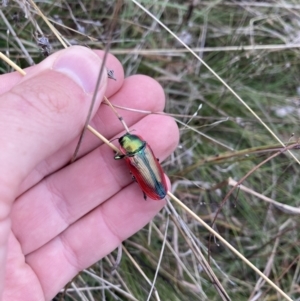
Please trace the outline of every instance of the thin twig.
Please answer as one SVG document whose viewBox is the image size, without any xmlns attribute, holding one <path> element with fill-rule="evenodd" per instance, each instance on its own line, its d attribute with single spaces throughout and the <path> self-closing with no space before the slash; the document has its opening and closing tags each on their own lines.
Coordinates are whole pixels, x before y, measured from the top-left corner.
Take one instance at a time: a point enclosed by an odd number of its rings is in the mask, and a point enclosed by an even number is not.
<svg viewBox="0 0 300 301">
<path fill-rule="evenodd" d="M 158 301 L 159 300 L 160 300 L 157 290 L 154 285 L 151 281 L 146 275 L 135 260 L 134 259 L 128 251 L 124 246 L 125 245 L 122 245 L 124 253 L 125 253 L 133 264 L 143 277 L 150 286 L 153 287 L 154 293 L 155 291 L 155 295 Z"/>
<path fill-rule="evenodd" d="M 26 74 L 26 72 L 11 60 L 5 55 L 1 52 L 0 53 L 0 58 L 2 59 L 14 69 L 20 73 L 21 75 L 25 76 Z"/>
<path fill-rule="evenodd" d="M 229 178 L 228 181 L 228 185 L 236 187 L 238 186 L 240 190 L 244 191 L 257 197 L 264 201 L 272 204 L 280 210 L 288 214 L 296 215 L 300 215 L 300 208 L 298 207 L 294 207 L 287 204 L 284 204 L 276 201 L 251 189 L 239 183 L 231 178 Z"/>
<path fill-rule="evenodd" d="M 157 22 L 168 32 L 179 42 L 195 56 L 222 84 L 241 102 L 247 109 L 267 130 L 282 146 L 286 146 L 271 129 L 251 108 L 226 82 L 203 60 L 187 45 L 172 31 L 163 23 L 158 19 L 153 14 L 148 11 L 145 7 L 135 0 L 132 0 L 133 4 L 134 3 L 152 18 Z M 289 153 L 296 162 L 300 165 L 300 161 L 296 158 L 294 154 L 289 151 L 288 150 Z"/>
<path fill-rule="evenodd" d="M 156 270 L 152 285 L 150 291 L 148 295 L 147 301 L 149 301 L 151 297 L 152 293 L 155 288 L 155 286 L 154 286 L 156 282 L 158 274 L 161 264 L 162 259 L 166 244 L 168 231 L 169 223 L 169 214 L 167 217 L 165 229 L 165 234 L 163 239 L 163 243 L 161 249 L 159 259 L 158 261 Z"/>
<path fill-rule="evenodd" d="M 75 161 L 77 156 L 85 133 L 91 118 L 92 113 L 94 105 L 96 101 L 98 89 L 99 88 L 102 76 L 106 70 L 105 63 L 108 56 L 109 51 L 110 47 L 110 42 L 108 42 L 105 47 L 105 51 L 104 54 L 100 68 L 96 84 L 91 103 L 89 109 L 88 114 L 86 118 L 84 127 L 81 133 L 80 137 L 73 155 L 71 161 L 71 163 Z M 113 14 L 113 18 L 111 23 L 110 26 L 108 37 L 108 41 L 111 41 L 112 34 L 117 22 L 117 17 L 122 6 L 122 0 L 119 0 L 116 5 Z"/>
<path fill-rule="evenodd" d="M 256 267 L 246 258 L 239 252 L 230 244 L 218 233 L 214 230 L 207 224 L 196 214 L 189 208 L 184 204 L 174 195 L 170 192 L 168 190 L 168 196 L 173 200 L 182 208 L 187 212 L 211 233 L 215 236 L 228 248 L 237 256 L 250 267 L 261 277 L 269 284 L 279 293 L 287 300 L 292 301 L 294 301 L 284 292 L 273 282 Z"/>
<path fill-rule="evenodd" d="M 300 44 L 296 43 L 292 43 L 290 44 L 279 44 L 257 45 L 253 45 L 231 46 L 205 47 L 201 47 L 191 48 L 193 52 L 227 52 L 231 51 L 242 52 L 247 51 L 272 50 L 300 49 Z M 114 49 L 110 52 L 117 55 L 122 54 L 136 54 L 146 56 L 158 56 L 156 55 L 165 56 L 182 56 L 182 54 L 188 53 L 191 51 L 188 49 L 177 49 L 173 48 L 159 49 L 139 49 L 133 48 L 131 49 Z"/>
<path fill-rule="evenodd" d="M 24 54 L 26 59 L 30 65 L 34 65 L 35 64 L 33 60 L 27 50 L 24 46 L 20 39 L 18 37 L 16 33 L 12 27 L 11 26 L 7 19 L 3 13 L 1 9 L 0 10 L 0 15 L 4 22 L 8 28 L 8 29 L 16 41 L 20 48 Z"/>
<path fill-rule="evenodd" d="M 119 149 L 108 140 L 102 135 L 91 126 L 89 125 L 88 124 L 87 129 L 90 131 L 101 140 L 111 148 L 117 153 L 119 153 Z"/>
<path fill-rule="evenodd" d="M 65 48 L 69 47 L 68 46 L 62 38 L 61 35 L 55 27 L 50 23 L 48 19 L 42 12 L 39 8 L 34 2 L 35 1 L 31 0 L 30 1 L 32 5 L 48 26 L 60 42 L 64 47 Z"/>
<path fill-rule="evenodd" d="M 111 103 L 107 98 L 107 97 L 104 96 L 105 103 L 109 105 L 109 106 L 113 111 L 116 115 L 117 117 L 124 127 L 127 133 L 129 133 L 130 132 L 128 127 L 123 118 L 115 109 L 113 105 Z"/>
</svg>

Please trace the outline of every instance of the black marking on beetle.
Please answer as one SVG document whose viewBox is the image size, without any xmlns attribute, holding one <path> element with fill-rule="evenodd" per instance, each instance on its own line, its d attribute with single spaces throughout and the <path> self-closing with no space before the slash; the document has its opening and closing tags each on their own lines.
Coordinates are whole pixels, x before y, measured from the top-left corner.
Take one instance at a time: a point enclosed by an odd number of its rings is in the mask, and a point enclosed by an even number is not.
<svg viewBox="0 0 300 301">
<path fill-rule="evenodd" d="M 145 156 L 142 156 L 142 160 L 143 160 L 145 165 L 146 165 L 149 172 L 150 172 L 151 176 L 152 179 L 156 179 L 154 181 L 154 186 L 159 195 L 162 196 L 164 194 L 165 197 L 165 191 L 163 186 L 161 182 L 157 181 L 156 177 L 150 164 L 148 160 Z M 146 142 L 143 147 L 138 151 L 140 152 L 145 152 Z"/>
</svg>

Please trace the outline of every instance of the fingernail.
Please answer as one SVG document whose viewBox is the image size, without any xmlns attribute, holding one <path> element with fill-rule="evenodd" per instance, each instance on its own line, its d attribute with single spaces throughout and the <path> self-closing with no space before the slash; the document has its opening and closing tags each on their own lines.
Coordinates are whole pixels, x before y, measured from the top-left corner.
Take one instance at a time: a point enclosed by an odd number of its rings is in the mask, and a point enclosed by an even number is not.
<svg viewBox="0 0 300 301">
<path fill-rule="evenodd" d="M 66 75 L 82 87 L 83 90 L 87 93 L 93 93 L 95 89 L 97 78 L 101 67 L 102 61 L 97 55 L 90 50 L 84 47 L 71 47 L 63 51 L 58 57 L 55 61 L 52 67 L 53 69 Z M 106 84 L 107 74 L 104 72 L 99 88 L 99 89 Z"/>
</svg>

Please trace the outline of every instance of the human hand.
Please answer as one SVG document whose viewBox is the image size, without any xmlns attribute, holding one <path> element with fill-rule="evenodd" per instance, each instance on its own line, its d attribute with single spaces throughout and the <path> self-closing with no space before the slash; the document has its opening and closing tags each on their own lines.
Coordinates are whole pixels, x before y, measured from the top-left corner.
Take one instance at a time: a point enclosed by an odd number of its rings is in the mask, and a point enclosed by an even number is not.
<svg viewBox="0 0 300 301">
<path fill-rule="evenodd" d="M 77 46 L 55 53 L 39 64 L 26 70 L 27 74 L 24 78 L 16 73 L 1 75 L 0 86 L 0 164 L 1 168 L 0 181 L 0 296 L 5 300 L 50 300 L 70 280 L 81 270 L 91 265 L 112 251 L 124 240 L 146 225 L 164 205 L 164 201 L 143 200 L 143 194 L 138 185 L 132 181 L 124 161 L 115 161 L 112 150 L 87 131 L 79 154 L 79 159 L 71 165 L 67 165 L 74 151 L 88 111 L 103 55 L 102 51 L 93 51 Z M 105 66 L 114 70 L 117 81 L 108 80 L 105 73 L 99 89 L 91 124 L 109 139 L 121 136 L 124 129 L 109 107 L 100 104 L 105 94 L 114 104 L 154 111 L 162 111 L 164 106 L 164 94 L 162 88 L 152 79 L 145 76 L 137 75 L 124 79 L 122 65 L 110 54 Z M 178 141 L 178 131 L 173 120 L 165 116 L 151 115 L 147 116 L 127 111 L 121 111 L 126 123 L 149 143 L 158 158 L 163 159 L 173 151 Z"/>
</svg>

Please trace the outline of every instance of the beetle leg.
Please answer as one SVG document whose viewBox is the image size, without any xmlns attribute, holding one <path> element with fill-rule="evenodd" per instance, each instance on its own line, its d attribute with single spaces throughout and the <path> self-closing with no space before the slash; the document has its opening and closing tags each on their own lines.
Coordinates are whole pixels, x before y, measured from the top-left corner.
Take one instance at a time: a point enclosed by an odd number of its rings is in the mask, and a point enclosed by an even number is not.
<svg viewBox="0 0 300 301">
<path fill-rule="evenodd" d="M 144 191 L 143 192 L 143 196 L 146 202 L 147 198 L 147 197 Z"/>
<path fill-rule="evenodd" d="M 121 154 L 116 154 L 114 157 L 115 160 L 119 160 L 124 158 L 126 156 Z"/>
</svg>

